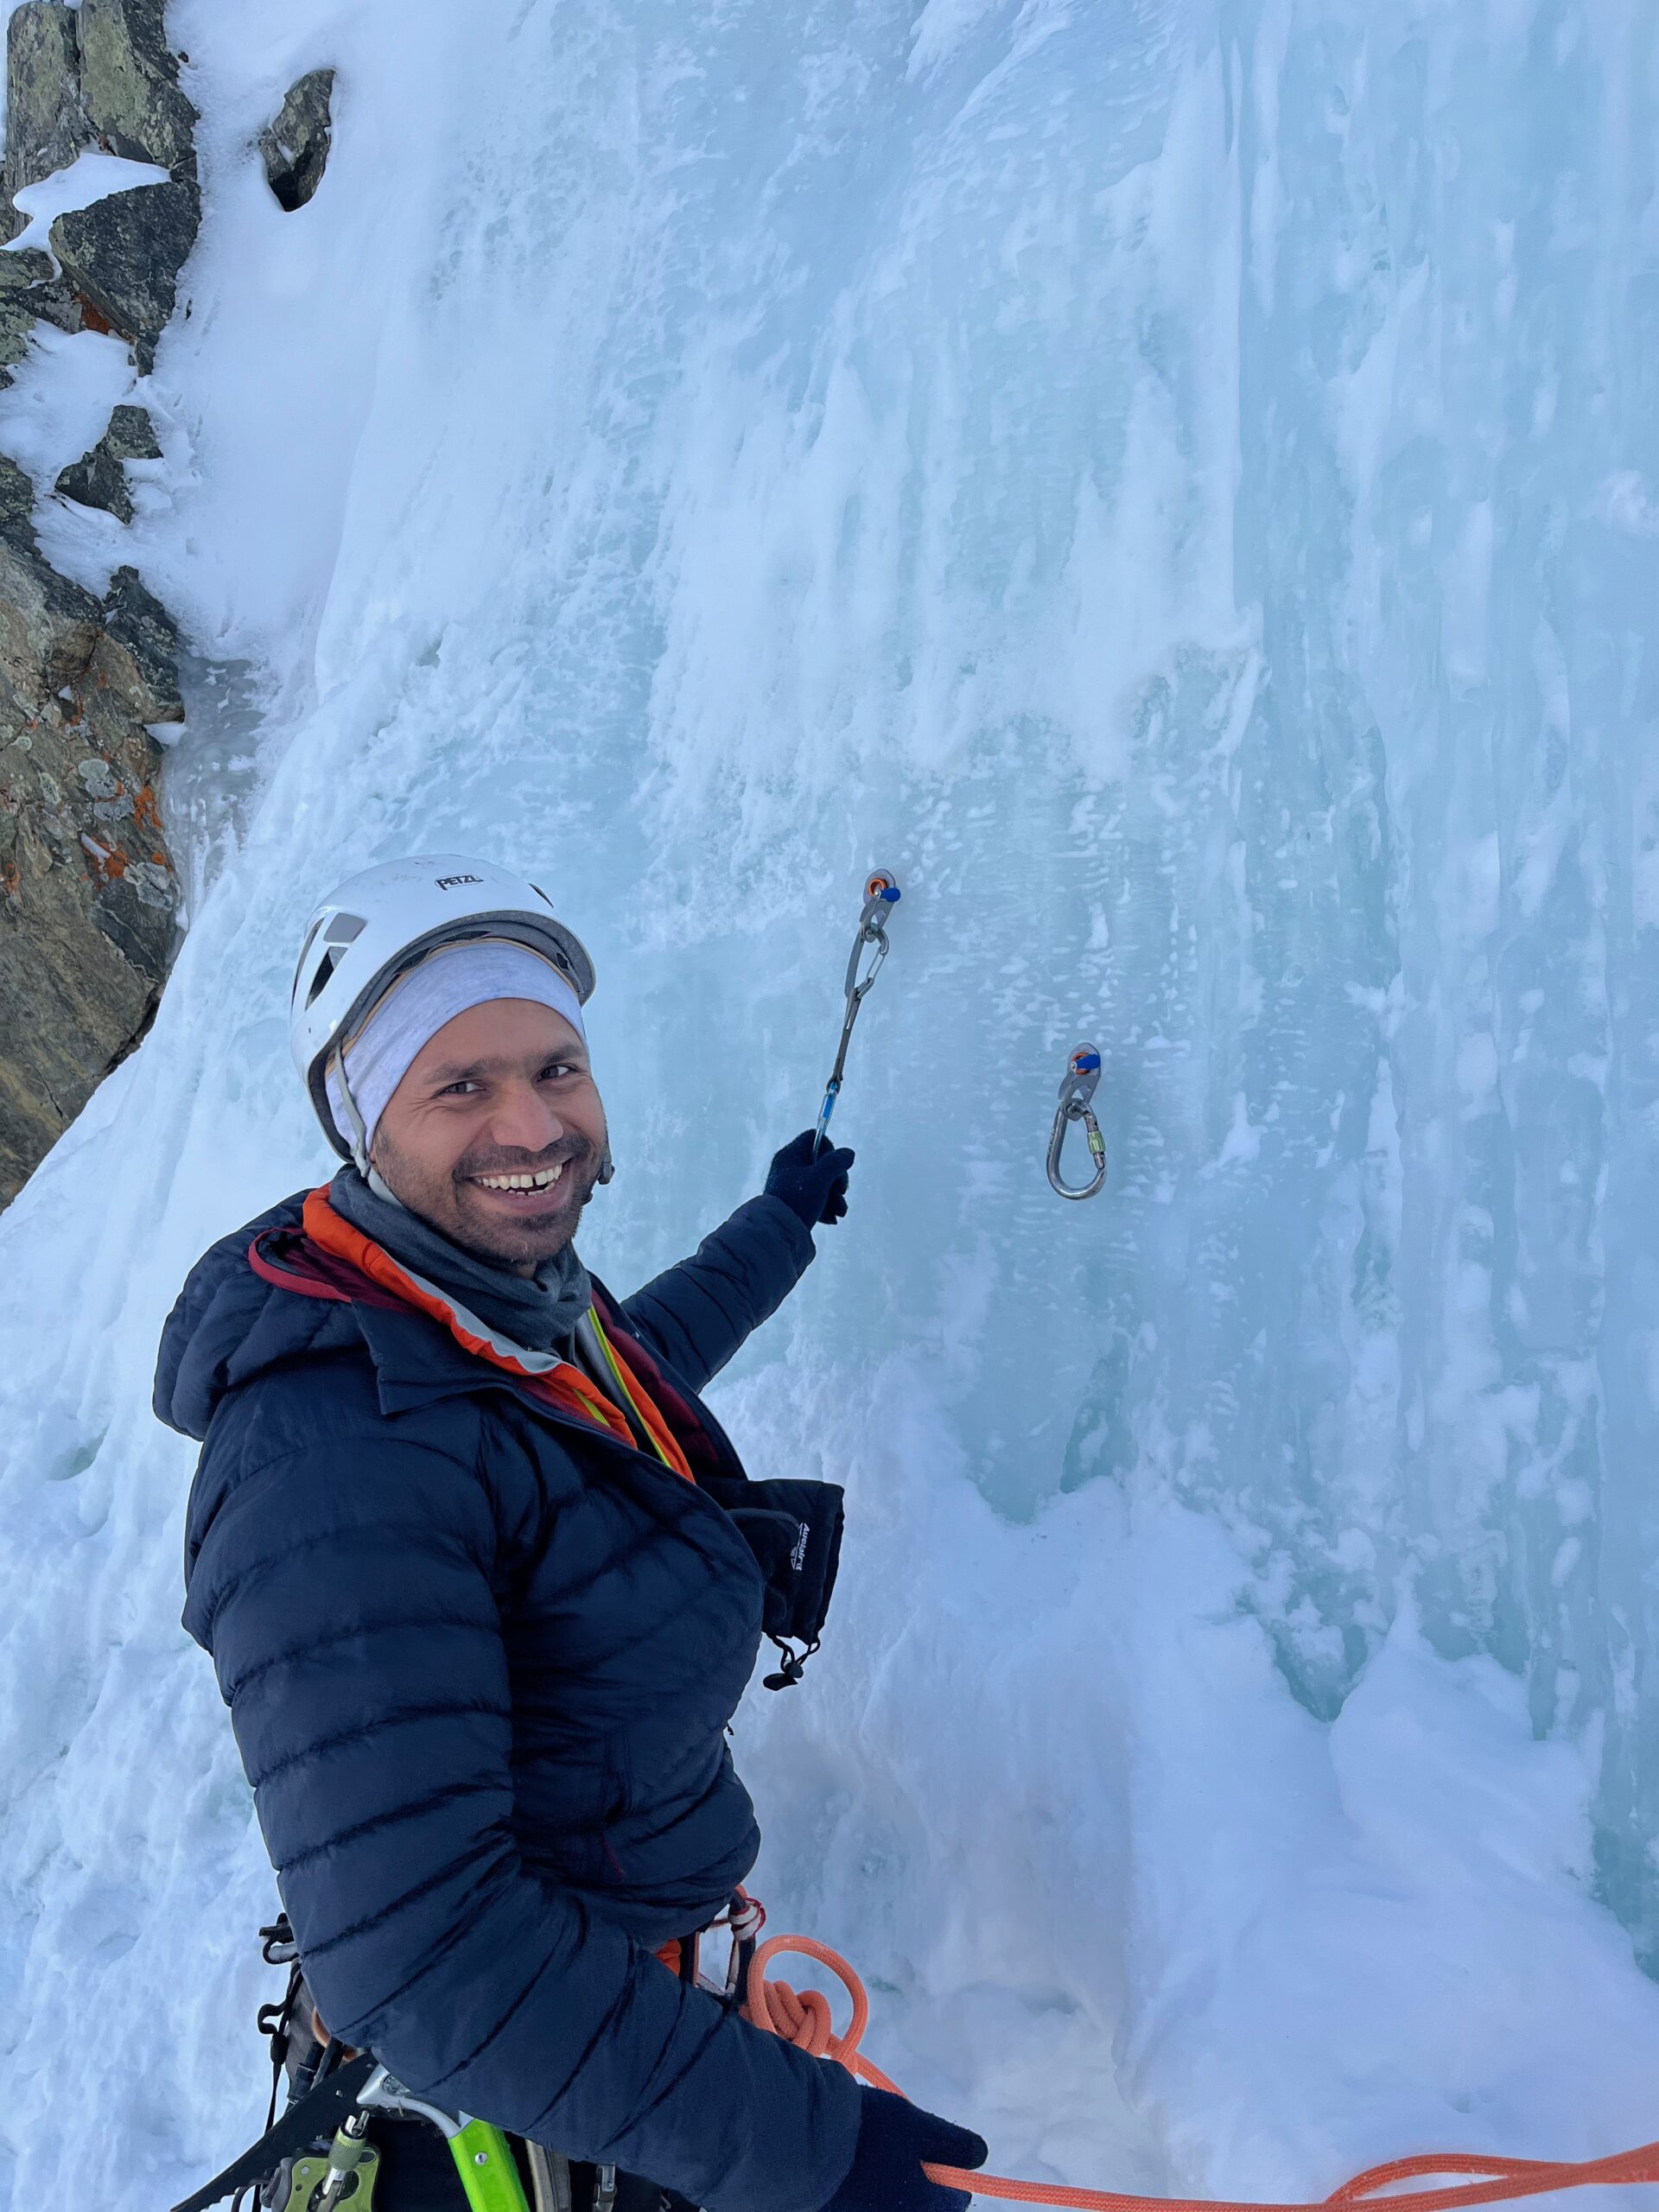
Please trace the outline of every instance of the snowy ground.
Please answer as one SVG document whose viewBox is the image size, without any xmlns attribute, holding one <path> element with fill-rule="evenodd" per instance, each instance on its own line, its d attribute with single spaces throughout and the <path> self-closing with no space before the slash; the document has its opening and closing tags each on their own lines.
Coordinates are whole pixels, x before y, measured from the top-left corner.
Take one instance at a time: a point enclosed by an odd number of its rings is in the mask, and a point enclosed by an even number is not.
<svg viewBox="0 0 1659 2212">
<path fill-rule="evenodd" d="M 0 2200 L 155 2212 L 244 2144 L 263 2107 L 254 1929 L 275 1900 L 210 1670 L 175 1624 L 188 1450 L 147 1412 L 156 1330 L 198 1250 L 325 1163 L 286 1058 L 283 1009 L 298 918 L 338 874 L 402 849 L 472 847 L 531 863 L 599 957 L 592 1029 L 622 1168 L 583 1249 L 619 1287 L 688 1247 L 817 1108 L 862 871 L 890 861 L 907 882 L 892 962 L 863 1018 L 840 1125 L 861 1152 L 850 1220 L 718 1400 L 754 1465 L 845 1479 L 854 1521 L 833 1637 L 798 1693 L 752 1701 L 739 1742 L 768 1830 L 761 1893 L 859 1960 L 874 1984 L 873 2054 L 919 2095 L 985 2126 L 1001 2169 L 1107 2186 L 1312 2196 L 1378 2156 L 1440 2146 L 1584 2157 L 1653 2136 L 1659 1996 L 1631 1952 L 1659 1955 L 1655 1455 L 1659 1433 L 1659 678 L 1646 645 L 1659 593 L 1659 33 L 1643 0 L 172 0 L 202 125 L 205 227 L 145 398 L 164 442 L 130 533 L 76 510 L 45 519 L 46 550 L 87 582 L 133 556 L 208 660 L 168 793 L 192 893 L 191 929 L 156 1023 L 0 1224 Z M 54 335 L 0 403 L 0 439 L 48 489 L 130 384 L 111 341 Z M 1079 1035 L 1102 1044 L 1109 1193 L 1065 1209 L 1041 1179 L 1052 1090 Z M 338 67 L 334 159 L 310 208 L 279 213 L 252 146 L 295 75 Z"/>
</svg>

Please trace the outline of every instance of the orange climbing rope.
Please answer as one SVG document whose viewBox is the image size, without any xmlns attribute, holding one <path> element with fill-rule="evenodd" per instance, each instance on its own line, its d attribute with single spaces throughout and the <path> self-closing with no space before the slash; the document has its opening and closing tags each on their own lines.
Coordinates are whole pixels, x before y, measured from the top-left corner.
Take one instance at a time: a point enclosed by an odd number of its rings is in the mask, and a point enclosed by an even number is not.
<svg viewBox="0 0 1659 2212">
<path fill-rule="evenodd" d="M 1469 2153 L 1421 2154 L 1370 2168 L 1317 2203 L 1278 2204 L 1152 2197 L 1038 2183 L 930 2164 L 924 2169 L 934 2182 L 977 2196 L 1066 2209 L 1065 2212 L 1323 2212 L 1382 2202 L 1414 2212 L 1454 2212 L 1454 2208 L 1495 2202 L 1589 2185 L 1659 2182 L 1659 2141 L 1600 2159 L 1580 2162 L 1537 2161 Z M 868 1999 L 856 1971 L 833 1949 L 810 1937 L 782 1935 L 762 1944 L 753 1956 L 747 1984 L 747 2011 L 753 2024 L 817 2056 L 834 2059 L 879 2088 L 894 2092 L 894 2085 L 858 2049 L 868 2018 Z M 797 1992 L 785 1983 L 766 1981 L 763 1970 L 768 1961 L 790 1951 L 812 1959 L 838 1975 L 852 2000 L 853 2018 L 844 2034 L 834 2033 L 830 1999 L 817 1990 Z M 1421 2177 L 1460 2173 L 1477 2177 L 1463 2183 L 1382 2195 L 1401 2182 Z"/>
</svg>

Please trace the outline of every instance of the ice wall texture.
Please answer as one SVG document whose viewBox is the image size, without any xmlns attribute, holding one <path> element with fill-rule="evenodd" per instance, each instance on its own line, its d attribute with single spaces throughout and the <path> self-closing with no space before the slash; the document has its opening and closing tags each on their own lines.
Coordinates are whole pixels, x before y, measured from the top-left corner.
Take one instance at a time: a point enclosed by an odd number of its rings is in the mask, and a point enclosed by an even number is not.
<svg viewBox="0 0 1659 2212">
<path fill-rule="evenodd" d="M 298 915 L 346 868 L 402 849 L 478 845 L 533 867 L 599 957 L 593 1028 L 622 1169 L 583 1247 L 619 1287 L 683 1250 L 817 1109 L 863 869 L 891 861 L 908 883 L 892 962 L 862 1020 L 838 1128 L 860 1150 L 853 1216 L 721 1399 L 753 1462 L 848 1480 L 854 1525 L 836 1633 L 802 1691 L 745 1713 L 739 1746 L 764 1808 L 773 1907 L 850 1946 L 884 1987 L 874 2048 L 919 2094 L 984 2119 L 1007 2169 L 1239 2195 L 1322 2191 L 1364 2159 L 1452 2139 L 1581 2156 L 1649 2132 L 1659 2005 L 1593 1885 L 1652 1956 L 1659 1942 L 1655 1688 L 1659 750 L 1647 639 L 1659 576 L 1656 28 L 1646 5 L 891 0 L 173 0 L 202 124 L 207 222 L 156 379 L 175 508 L 135 524 L 132 553 L 209 652 L 253 669 L 261 730 L 200 699 L 173 795 L 201 890 L 156 1026 L 0 1226 L 5 1547 L 0 1553 L 0 2193 L 149 2207 L 241 2145 L 260 2096 L 245 1936 L 272 1901 L 223 1714 L 175 1622 L 186 1451 L 149 1420 L 147 1376 L 160 1317 L 203 1244 L 327 1164 L 287 1065 L 282 1016 Z M 280 214 L 251 148 L 294 76 L 339 67 L 336 150 L 312 207 Z M 1109 1194 L 1066 1209 L 1041 1177 L 1054 1084 L 1079 1035 L 1102 1045 Z M 19 385 L 44 452 L 51 392 Z M 135 2072 L 130 2020 L 160 2022 Z"/>
</svg>

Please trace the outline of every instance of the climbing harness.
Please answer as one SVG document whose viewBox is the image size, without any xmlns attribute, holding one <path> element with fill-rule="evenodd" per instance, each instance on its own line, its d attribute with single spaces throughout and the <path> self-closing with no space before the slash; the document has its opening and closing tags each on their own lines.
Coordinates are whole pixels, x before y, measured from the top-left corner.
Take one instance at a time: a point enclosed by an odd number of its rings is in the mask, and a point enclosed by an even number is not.
<svg viewBox="0 0 1659 2212">
<path fill-rule="evenodd" d="M 1046 1173 L 1051 1185 L 1061 1198 L 1080 1201 L 1096 1195 L 1103 1187 L 1107 1173 L 1104 1141 L 1090 1104 L 1100 1078 L 1102 1063 L 1098 1049 L 1086 1043 L 1072 1050 L 1059 1088 L 1058 1106 L 1046 1156 Z M 1094 1165 L 1091 1177 L 1086 1185 L 1072 1186 L 1064 1179 L 1062 1158 L 1067 1130 L 1071 1122 L 1083 1122 Z"/>
<path fill-rule="evenodd" d="M 368 2053 L 357 2053 L 289 2107 L 283 2118 L 245 2154 L 172 2212 L 203 2212 L 219 2200 L 276 2177 L 276 2212 L 371 2212 L 379 2155 L 365 2138 L 375 2114 L 404 2116 L 426 2121 L 443 2134 L 471 2212 L 531 2212 L 506 2136 L 493 2125 L 464 2113 L 452 2113 L 416 2095 Z M 599 2168 L 594 2208 L 599 2212 L 615 2194 L 614 2169 Z M 556 2212 L 556 2192 L 545 2194 L 538 2177 L 537 2212 Z M 532 2175 L 551 2177 L 551 2159 L 531 2159 Z M 333 2138 L 326 2154 L 315 2155 L 312 2145 L 333 2127 Z"/>
<path fill-rule="evenodd" d="M 380 2155 L 366 2138 L 376 2114 L 419 2120 L 436 2129 L 448 2144 L 470 2212 L 571 2212 L 569 2162 L 537 2144 L 524 2145 L 532 2190 L 527 2199 L 511 2143 L 500 2129 L 466 2113 L 450 2112 L 411 2091 L 368 2052 L 345 2053 L 320 2030 L 312 2050 L 296 2071 L 288 2109 L 251 2147 L 172 2212 L 203 2212 L 226 2197 L 234 2197 L 233 2211 L 255 2190 L 259 2206 L 278 2212 L 372 2212 Z M 741 2002 L 766 1910 L 740 1887 L 703 1934 L 725 1930 L 730 1945 L 724 1977 L 713 1980 L 701 1972 L 700 1936 L 669 1942 L 655 1955 L 668 1970 L 736 2010 Z M 267 1963 L 289 1967 L 289 1988 L 283 2000 L 259 2010 L 259 2030 L 271 2038 L 275 2072 L 279 2080 L 298 2013 L 309 2014 L 309 2000 L 290 1924 L 284 1915 L 261 1933 Z M 613 2212 L 620 2183 L 614 2164 L 595 2167 L 591 2212 Z M 333 2131 L 326 2153 L 315 2147 Z"/>
<path fill-rule="evenodd" d="M 886 925 L 902 894 L 894 873 L 880 868 L 870 874 L 865 885 L 865 900 L 847 970 L 845 1016 L 834 1068 L 828 1084 L 816 1130 L 814 1156 L 823 1147 L 830 1122 L 842 1084 L 848 1050 L 859 1008 L 873 986 L 890 950 Z M 868 948 L 874 948 L 874 958 L 861 979 L 860 971 Z"/>
</svg>

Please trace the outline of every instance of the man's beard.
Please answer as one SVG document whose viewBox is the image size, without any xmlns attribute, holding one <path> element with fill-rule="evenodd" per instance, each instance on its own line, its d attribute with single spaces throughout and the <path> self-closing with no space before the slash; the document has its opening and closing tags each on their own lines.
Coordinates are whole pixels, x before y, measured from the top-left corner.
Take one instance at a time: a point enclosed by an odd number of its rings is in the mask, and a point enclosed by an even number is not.
<svg viewBox="0 0 1659 2212">
<path fill-rule="evenodd" d="M 379 1133 L 374 1145 L 374 1163 L 382 1179 L 406 1207 L 474 1257 L 521 1271 L 556 1256 L 572 1240 L 603 1168 L 601 1153 L 586 1138 L 571 1136 L 536 1156 L 483 1147 L 441 1174 L 425 1173 Z M 526 1193 L 522 1198 L 498 1197 L 481 1191 L 474 1179 L 481 1175 L 530 1175 L 557 1165 L 564 1171 L 546 1193 Z"/>
</svg>

